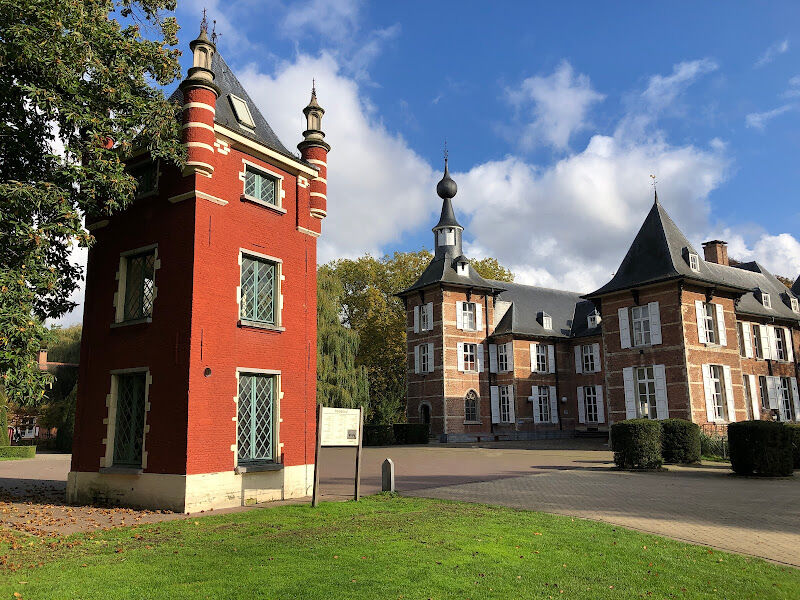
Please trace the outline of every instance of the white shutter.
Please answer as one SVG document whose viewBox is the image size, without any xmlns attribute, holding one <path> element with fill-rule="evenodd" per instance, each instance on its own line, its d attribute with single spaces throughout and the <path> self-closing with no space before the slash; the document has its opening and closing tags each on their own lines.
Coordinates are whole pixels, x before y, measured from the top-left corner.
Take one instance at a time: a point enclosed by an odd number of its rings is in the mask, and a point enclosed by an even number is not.
<svg viewBox="0 0 800 600">
<path fill-rule="evenodd" d="M 625 367 L 623 370 L 623 377 L 625 398 L 626 414 L 626 419 L 634 418 L 637 416 L 635 395 L 635 388 L 633 376 L 633 367 Z"/>
<path fill-rule="evenodd" d="M 457 367 L 459 372 L 464 372 L 465 368 L 464 359 L 464 344 L 461 342 L 457 342 Z"/>
<path fill-rule="evenodd" d="M 515 410 L 516 399 L 515 392 L 515 386 L 510 384 L 509 389 L 509 423 L 515 423 L 516 419 Z"/>
<path fill-rule="evenodd" d="M 463 301 L 455 301 L 456 313 L 456 319 L 457 329 L 462 330 L 464 329 L 463 318 Z"/>
<path fill-rule="evenodd" d="M 597 407 L 598 423 L 605 423 L 604 405 L 603 394 L 603 385 L 596 385 L 595 387 L 597 398 Z"/>
<path fill-rule="evenodd" d="M 548 372 L 551 374 L 555 373 L 555 345 L 547 345 L 548 353 Z"/>
<path fill-rule="evenodd" d="M 794 362 L 793 341 L 791 333 L 788 328 L 784 327 L 784 337 L 786 341 L 787 353 L 787 357 L 789 362 Z"/>
<path fill-rule="evenodd" d="M 760 417 L 760 405 L 757 388 L 755 375 L 750 374 L 746 376 L 747 380 L 747 385 L 749 386 L 753 417 L 754 420 L 758 420 Z"/>
<path fill-rule="evenodd" d="M 582 346 L 576 346 L 574 349 L 576 374 L 582 374 L 583 370 L 582 365 Z"/>
<path fill-rule="evenodd" d="M 777 349 L 776 332 L 774 326 L 767 326 L 769 346 L 769 358 L 776 361 L 778 357 L 777 353 Z"/>
<path fill-rule="evenodd" d="M 728 416 L 728 419 L 731 423 L 736 421 L 735 407 L 733 393 L 731 369 L 728 365 L 723 366 L 725 392 Z"/>
<path fill-rule="evenodd" d="M 707 416 L 707 422 L 716 422 L 713 400 L 713 385 L 711 381 L 711 366 L 707 364 L 703 364 L 702 367 L 704 387 Z"/>
<path fill-rule="evenodd" d="M 578 420 L 581 424 L 585 423 L 585 414 L 584 395 L 584 391 L 582 386 L 578 386 L 577 390 L 578 408 Z"/>
<path fill-rule="evenodd" d="M 490 373 L 498 373 L 498 361 L 497 344 L 489 344 L 489 367 Z"/>
<path fill-rule="evenodd" d="M 430 302 L 425 305 L 425 309 L 427 316 L 428 330 L 433 330 L 433 304 L 434 303 Z"/>
<path fill-rule="evenodd" d="M 699 300 L 695 301 L 696 314 L 696 318 L 698 329 L 699 342 L 703 344 L 707 342 L 705 327 L 705 320 L 704 303 Z"/>
<path fill-rule="evenodd" d="M 558 423 L 558 400 L 555 386 L 549 386 L 549 397 L 550 407 L 551 423 L 556 424 Z"/>
<path fill-rule="evenodd" d="M 791 390 L 794 407 L 795 419 L 796 421 L 800 421 L 800 396 L 798 393 L 798 386 L 796 378 L 792 377 L 790 380 Z"/>
<path fill-rule="evenodd" d="M 537 359 L 536 361 L 537 349 L 538 343 L 535 342 L 530 344 L 531 371 L 532 372 L 537 372 Z"/>
<path fill-rule="evenodd" d="M 620 339 L 622 349 L 631 348 L 631 344 L 630 325 L 628 315 L 628 308 L 619 308 L 618 312 L 620 331 Z"/>
<path fill-rule="evenodd" d="M 491 420 L 492 424 L 500 422 L 499 396 L 498 386 L 490 386 Z"/>
<path fill-rule="evenodd" d="M 475 312 L 476 318 L 475 316 L 476 330 L 481 331 L 483 327 L 482 310 L 483 306 L 477 302 L 475 304 Z"/>
<path fill-rule="evenodd" d="M 722 304 L 714 304 L 716 312 L 717 325 L 718 329 L 719 343 L 722 346 L 727 346 L 727 335 L 724 316 L 724 310 Z"/>
<path fill-rule="evenodd" d="M 600 349 L 600 343 L 596 343 L 592 345 L 592 349 L 595 367 L 595 372 L 602 372 Z"/>
<path fill-rule="evenodd" d="M 778 394 L 778 388 L 780 380 L 778 377 L 767 376 L 767 383 L 769 406 L 770 409 L 779 409 Z"/>
<path fill-rule="evenodd" d="M 420 306 L 415 306 L 414 308 L 413 325 L 413 329 L 414 333 L 419 333 L 420 329 Z"/>
<path fill-rule="evenodd" d="M 754 357 L 750 322 L 742 322 L 743 344 L 744 344 L 745 354 L 745 358 L 752 358 Z"/>
<path fill-rule="evenodd" d="M 648 305 L 649 317 L 650 321 L 651 341 L 651 345 L 658 345 L 662 343 L 662 338 L 659 303 L 657 302 L 650 302 Z"/>
<path fill-rule="evenodd" d="M 434 372 L 434 343 L 427 343 L 428 353 L 428 372 Z"/>
<path fill-rule="evenodd" d="M 656 415 L 659 420 L 669 418 L 666 380 L 665 369 L 665 365 L 661 364 L 653 366 L 655 382 L 656 408 Z"/>
<path fill-rule="evenodd" d="M 759 334 L 761 341 L 762 350 L 762 354 L 764 359 L 770 359 L 771 357 L 770 345 L 768 327 L 765 325 L 759 323 Z"/>
<path fill-rule="evenodd" d="M 509 372 L 514 372 L 514 352 L 513 341 L 509 341 L 511 342 L 507 342 L 506 347 L 507 358 L 508 368 Z"/>
<path fill-rule="evenodd" d="M 533 413 L 533 419 L 534 423 L 540 423 L 539 403 L 539 399 L 538 395 L 539 389 L 535 384 L 532 388 L 532 395 L 528 397 L 529 402 L 531 402 Z"/>
<path fill-rule="evenodd" d="M 419 357 L 420 350 L 420 346 L 415 346 L 414 349 L 414 373 L 417 374 L 420 372 L 420 355 Z"/>
<path fill-rule="evenodd" d="M 477 344 L 477 372 L 482 374 L 485 368 L 484 363 L 484 344 L 480 343 L 482 344 Z"/>
</svg>

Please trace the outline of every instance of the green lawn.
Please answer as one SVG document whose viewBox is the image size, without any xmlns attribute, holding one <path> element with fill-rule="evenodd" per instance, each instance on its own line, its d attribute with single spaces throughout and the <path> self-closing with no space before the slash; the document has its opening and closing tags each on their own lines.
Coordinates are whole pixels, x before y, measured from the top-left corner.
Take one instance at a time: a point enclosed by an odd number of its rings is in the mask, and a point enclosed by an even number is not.
<svg viewBox="0 0 800 600">
<path fill-rule="evenodd" d="M 286 506 L 97 532 L 53 541 L 0 533 L 0 599 L 60 599 L 96 598 L 133 600 L 143 598 L 281 599 L 508 598 L 799 598 L 800 570 L 789 568 L 580 519 L 478 505 L 377 496 L 354 503 L 325 503 L 315 510 L 306 505 Z"/>
</svg>

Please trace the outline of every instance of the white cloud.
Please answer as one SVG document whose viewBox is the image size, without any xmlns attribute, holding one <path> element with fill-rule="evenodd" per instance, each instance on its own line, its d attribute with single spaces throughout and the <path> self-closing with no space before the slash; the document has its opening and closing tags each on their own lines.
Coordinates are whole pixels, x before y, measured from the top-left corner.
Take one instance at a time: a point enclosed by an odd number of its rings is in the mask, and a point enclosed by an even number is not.
<svg viewBox="0 0 800 600">
<path fill-rule="evenodd" d="M 785 53 L 789 50 L 789 42 L 787 38 L 783 40 L 777 41 L 768 47 L 757 60 L 754 66 L 756 68 L 762 67 L 774 61 L 779 56 Z"/>
<path fill-rule="evenodd" d="M 795 98 L 800 97 L 800 76 L 794 76 L 789 79 L 788 84 L 788 88 L 782 95 L 782 97 L 789 98 Z"/>
<path fill-rule="evenodd" d="M 789 103 L 768 111 L 753 113 L 749 113 L 745 118 L 746 126 L 763 131 L 770 120 L 797 108 L 798 107 Z"/>
<path fill-rule="evenodd" d="M 348 38 L 351 32 L 358 28 L 363 0 L 309 0 L 304 2 L 296 1 L 288 2 L 288 8 L 283 20 L 281 29 L 296 38 L 298 32 L 320 34 L 331 40 L 342 41 Z"/>
<path fill-rule="evenodd" d="M 572 67 L 569 62 L 563 60 L 553 73 L 547 76 L 534 76 L 523 80 L 519 86 L 506 89 L 506 99 L 523 115 L 528 116 L 533 106 L 533 121 L 523 123 L 521 132 L 516 130 L 511 133 L 524 149 L 530 149 L 541 144 L 548 145 L 558 150 L 566 149 L 573 134 L 588 127 L 587 114 L 593 104 L 602 100 L 606 97 L 594 90 L 588 77 L 582 74 L 575 75 Z"/>
</svg>

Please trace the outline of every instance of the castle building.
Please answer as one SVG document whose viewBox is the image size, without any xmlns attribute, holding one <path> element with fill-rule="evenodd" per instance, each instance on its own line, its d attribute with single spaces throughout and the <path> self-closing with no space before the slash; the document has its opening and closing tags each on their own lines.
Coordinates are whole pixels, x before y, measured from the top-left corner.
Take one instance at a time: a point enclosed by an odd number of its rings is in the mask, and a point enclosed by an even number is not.
<svg viewBox="0 0 800 600">
<path fill-rule="evenodd" d="M 705 243 L 702 258 L 680 231 L 657 199 L 611 282 L 588 294 L 482 279 L 462 253 L 463 228 L 457 221 L 452 202 L 458 188 L 446 170 L 436 189 L 443 201 L 441 217 L 434 229 L 435 257 L 416 283 L 399 293 L 407 310 L 407 416 L 410 422 L 430 422 L 432 433 L 447 441 L 526 439 L 602 434 L 611 423 L 629 418 L 685 418 L 708 428 L 746 419 L 800 420 L 800 397 L 798 390 L 800 339 L 800 277 L 790 290 L 757 262 L 729 264 L 726 242 L 716 240 Z"/>
<path fill-rule="evenodd" d="M 187 512 L 309 495 L 313 480 L 316 395 L 316 255 L 322 220 L 326 215 L 327 144 L 320 124 L 324 113 L 314 90 L 305 111 L 307 126 L 296 157 L 283 145 L 201 27 L 201 35 L 190 44 L 194 64 L 172 97 L 181 107 L 181 137 L 188 159 L 182 171 L 141 151 L 126 161 L 138 184 L 136 200 L 122 213 L 86 224 L 96 238 L 88 259 L 74 448 L 66 495 L 71 502 L 104 502 Z"/>
</svg>

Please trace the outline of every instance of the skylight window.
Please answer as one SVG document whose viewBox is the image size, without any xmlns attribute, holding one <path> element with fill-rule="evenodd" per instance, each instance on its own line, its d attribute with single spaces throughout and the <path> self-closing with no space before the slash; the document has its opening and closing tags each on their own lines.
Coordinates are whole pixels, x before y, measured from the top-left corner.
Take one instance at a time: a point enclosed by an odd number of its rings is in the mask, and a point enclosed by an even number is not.
<svg viewBox="0 0 800 600">
<path fill-rule="evenodd" d="M 246 101 L 230 93 L 229 97 L 234 114 L 239 123 L 244 126 L 250 128 L 254 128 L 255 126 L 249 107 Z"/>
</svg>

